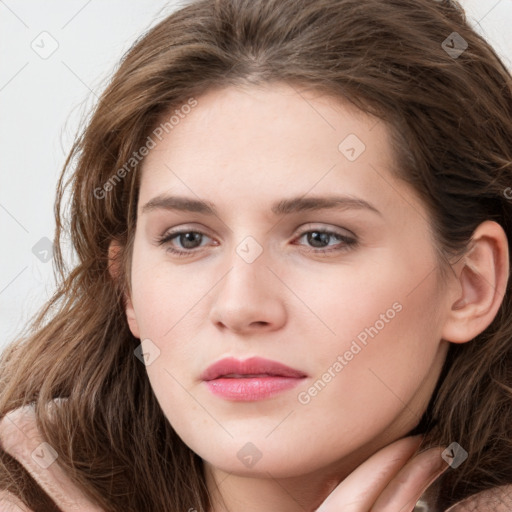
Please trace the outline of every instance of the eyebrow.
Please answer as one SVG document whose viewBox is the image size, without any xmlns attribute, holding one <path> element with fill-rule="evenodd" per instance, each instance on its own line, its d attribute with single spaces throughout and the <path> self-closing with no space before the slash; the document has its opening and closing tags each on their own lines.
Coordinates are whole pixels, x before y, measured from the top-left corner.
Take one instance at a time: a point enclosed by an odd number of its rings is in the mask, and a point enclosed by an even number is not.
<svg viewBox="0 0 512 512">
<path fill-rule="evenodd" d="M 315 197 L 295 197 L 287 199 L 283 199 L 273 204 L 270 211 L 277 216 L 282 216 L 305 211 L 328 209 L 365 209 L 382 216 L 382 213 L 372 205 L 363 199 L 351 196 L 319 196 Z M 141 212 L 142 214 L 159 209 L 191 212 L 195 212 L 211 216 L 218 216 L 217 210 L 212 202 L 180 196 L 159 195 L 147 202 L 142 208 Z"/>
</svg>

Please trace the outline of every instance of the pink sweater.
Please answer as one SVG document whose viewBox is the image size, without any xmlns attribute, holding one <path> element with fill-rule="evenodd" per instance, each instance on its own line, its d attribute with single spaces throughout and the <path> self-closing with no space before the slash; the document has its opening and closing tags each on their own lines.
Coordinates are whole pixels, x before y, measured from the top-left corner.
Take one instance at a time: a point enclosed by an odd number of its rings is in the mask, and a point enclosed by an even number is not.
<svg viewBox="0 0 512 512">
<path fill-rule="evenodd" d="M 50 445 L 44 443 L 36 424 L 33 406 L 26 406 L 10 412 L 0 420 L 0 445 L 6 452 L 19 461 L 63 512 L 105 512 L 89 501 L 84 495 L 70 480 L 57 464 L 58 455 Z M 447 512 L 512 512 L 512 485 L 482 492 L 452 506 Z M 29 509 L 15 496 L 11 493 L 0 490 L 0 512 L 34 512 Z M 415 510 L 419 512 L 429 512 L 417 505 Z"/>
<path fill-rule="evenodd" d="M 19 461 L 48 495 L 63 512 L 102 512 L 104 511 L 87 500 L 83 494 L 70 480 L 57 464 L 58 455 L 51 446 L 43 442 L 35 421 L 35 415 L 33 406 L 26 406 L 10 412 L 0 421 L 0 445 L 2 449 Z M 33 512 L 11 493 L 0 490 L 0 512 Z"/>
</svg>

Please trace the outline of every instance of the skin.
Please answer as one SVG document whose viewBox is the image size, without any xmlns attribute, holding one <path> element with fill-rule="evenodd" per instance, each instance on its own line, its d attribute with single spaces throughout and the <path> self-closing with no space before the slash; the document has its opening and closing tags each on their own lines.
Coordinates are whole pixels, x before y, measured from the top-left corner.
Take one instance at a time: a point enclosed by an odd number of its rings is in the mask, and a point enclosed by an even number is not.
<svg viewBox="0 0 512 512">
<path fill-rule="evenodd" d="M 349 510 L 397 510 L 397 502 L 411 511 L 418 497 L 443 466 L 438 449 L 411 459 L 419 438 L 403 438 L 417 425 L 433 391 L 450 343 L 468 342 L 492 321 L 501 302 L 508 273 L 507 241 L 502 229 L 492 221 L 480 225 L 471 254 L 455 263 L 448 279 L 441 276 L 426 209 L 412 188 L 392 175 L 394 165 L 386 124 L 356 110 L 348 103 L 284 84 L 216 89 L 198 98 L 198 105 L 152 149 L 143 164 L 136 230 L 132 257 L 131 296 L 127 298 L 126 317 L 133 335 L 159 348 L 158 356 L 145 368 L 162 410 L 183 441 L 204 460 L 208 486 L 214 498 L 213 512 L 278 510 L 282 512 Z M 261 401 L 232 402 L 211 394 L 199 376 L 212 363 L 229 355 L 242 359 L 256 355 L 281 362 L 308 374 L 300 386 Z M 309 210 L 281 216 L 273 215 L 270 204 L 286 198 L 334 195 L 354 196 L 371 204 L 379 213 L 363 208 Z M 344 354 L 362 331 L 374 325 L 395 303 L 402 307 L 352 359 L 315 395 L 305 404 L 298 400 Z M 156 208 L 142 212 L 146 203 L 164 193 L 213 202 L 218 215 Z M 367 147 L 353 162 L 337 147 L 350 134 L 355 134 Z M 156 240 L 174 228 L 205 234 L 194 242 L 178 236 L 161 246 Z M 236 454 L 250 441 L 262 456 L 251 468 L 244 465 Z M 358 240 L 349 247 L 333 235 L 322 242 L 306 234 L 324 228 Z M 248 235 L 254 239 L 249 250 L 261 249 L 261 254 L 249 264 L 236 250 Z M 170 247 L 190 253 L 182 258 L 167 251 Z M 315 254 L 322 247 L 344 249 Z M 111 258 L 121 248 L 111 243 Z"/>
</svg>

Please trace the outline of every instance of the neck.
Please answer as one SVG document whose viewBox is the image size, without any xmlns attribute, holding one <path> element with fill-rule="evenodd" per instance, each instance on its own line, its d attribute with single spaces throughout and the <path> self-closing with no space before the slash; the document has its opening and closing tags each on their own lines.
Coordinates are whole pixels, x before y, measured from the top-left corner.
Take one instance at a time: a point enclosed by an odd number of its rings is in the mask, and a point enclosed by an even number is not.
<svg viewBox="0 0 512 512">
<path fill-rule="evenodd" d="M 259 472 L 252 475 L 242 475 L 231 472 L 227 472 L 204 461 L 206 483 L 212 500 L 212 508 L 207 512 L 267 512 L 272 509 L 281 512 L 314 512 L 337 486 L 346 477 L 376 450 L 376 445 L 369 444 L 330 465 L 295 476 L 283 477 L 273 476 L 270 471 Z M 388 440 L 381 445 L 387 444 Z"/>
<path fill-rule="evenodd" d="M 278 510 L 282 512 L 314 512 L 320 505 L 341 481 L 339 474 L 328 477 L 324 475 L 313 474 L 289 478 L 273 478 L 269 473 L 267 477 L 245 477 L 215 469 L 214 473 L 207 471 L 207 481 L 212 499 L 212 509 L 208 512 L 267 512 L 271 510 Z"/>
</svg>

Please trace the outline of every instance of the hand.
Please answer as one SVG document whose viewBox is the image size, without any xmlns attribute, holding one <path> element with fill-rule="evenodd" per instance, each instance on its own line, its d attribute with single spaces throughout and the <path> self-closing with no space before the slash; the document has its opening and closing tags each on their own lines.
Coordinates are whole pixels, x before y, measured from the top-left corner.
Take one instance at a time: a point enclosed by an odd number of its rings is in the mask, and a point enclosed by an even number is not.
<svg viewBox="0 0 512 512">
<path fill-rule="evenodd" d="M 431 448 L 412 457 L 422 441 L 422 436 L 414 436 L 400 439 L 388 445 L 377 452 L 359 466 L 338 485 L 315 512 L 412 512 L 418 500 L 433 481 L 448 468 L 448 464 L 441 458 L 442 448 Z"/>
</svg>

